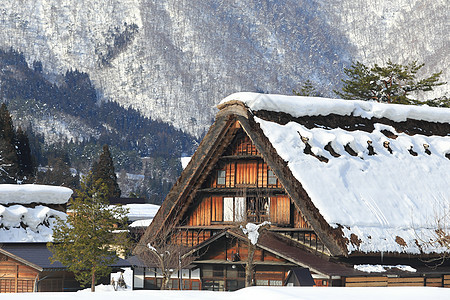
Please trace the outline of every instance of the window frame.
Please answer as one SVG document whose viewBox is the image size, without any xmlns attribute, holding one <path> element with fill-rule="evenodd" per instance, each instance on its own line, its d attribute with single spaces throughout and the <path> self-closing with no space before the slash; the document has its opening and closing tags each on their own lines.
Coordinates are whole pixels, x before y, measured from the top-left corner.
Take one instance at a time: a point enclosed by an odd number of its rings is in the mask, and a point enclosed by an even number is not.
<svg viewBox="0 0 450 300">
<path fill-rule="evenodd" d="M 275 174 L 272 170 L 268 169 L 267 176 L 267 184 L 270 186 L 276 186 L 278 183 L 278 179 Z"/>
<path fill-rule="evenodd" d="M 217 173 L 217 185 L 225 186 L 226 184 L 226 170 L 218 170 Z"/>
</svg>

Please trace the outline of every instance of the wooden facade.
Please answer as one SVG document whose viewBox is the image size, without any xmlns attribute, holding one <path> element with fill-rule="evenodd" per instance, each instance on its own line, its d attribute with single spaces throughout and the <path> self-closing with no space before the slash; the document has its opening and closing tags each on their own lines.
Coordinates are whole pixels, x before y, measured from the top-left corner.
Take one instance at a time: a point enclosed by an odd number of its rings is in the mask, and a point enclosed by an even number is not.
<svg viewBox="0 0 450 300">
<path fill-rule="evenodd" d="M 258 224 L 268 220 L 271 224 L 270 230 L 276 231 L 294 240 L 301 241 L 303 246 L 314 252 L 326 252 L 326 248 L 311 228 L 301 212 L 294 204 L 273 171 L 265 161 L 237 120 L 232 126 L 235 130 L 233 135 L 221 154 L 217 157 L 217 161 L 205 177 L 193 199 L 176 228 L 177 232 L 172 238 L 174 242 L 193 247 L 201 245 L 225 229 L 236 228 L 249 222 Z M 248 252 L 247 241 L 234 237 L 224 237 L 202 249 L 207 249 L 206 253 L 199 251 L 202 255 L 193 263 L 200 269 L 201 277 L 200 288 L 210 290 L 234 290 L 244 286 L 244 268 Z M 290 269 L 297 265 L 267 250 L 257 248 L 254 256 L 255 270 L 254 285 L 274 285 L 279 286 L 284 284 Z M 147 287 L 158 287 L 157 275 L 145 277 Z M 172 283 L 175 290 L 179 287 L 179 283 Z M 195 290 L 198 285 L 194 284 Z"/>
<path fill-rule="evenodd" d="M 4 254 L 0 253 L 0 293 L 12 293 L 35 292 L 35 284 L 38 280 L 40 271 L 35 268 L 29 266 Z"/>
<path fill-rule="evenodd" d="M 185 226 L 194 226 L 229 225 L 248 222 L 259 223 L 269 220 L 273 226 L 289 228 L 300 228 L 305 229 L 310 228 L 300 211 L 294 207 L 293 202 L 285 192 L 281 184 L 244 131 L 240 129 L 229 146 L 221 156 L 215 167 L 207 177 L 194 201 L 190 211 L 186 218 Z M 239 128 L 239 122 L 234 126 Z"/>
<path fill-rule="evenodd" d="M 412 286 L 418 286 L 441 287 L 450 287 L 450 275 L 431 275 L 429 276 L 403 277 L 375 276 L 369 276 L 353 277 L 345 278 L 345 287 L 371 287 Z"/>
<path fill-rule="evenodd" d="M 65 270 L 47 270 L 26 261 L 13 255 L 6 255 L 5 252 L 0 253 L 0 293 L 15 293 L 38 292 L 52 292 L 75 291 L 80 289 L 80 285 L 75 279 L 74 274 Z"/>
</svg>

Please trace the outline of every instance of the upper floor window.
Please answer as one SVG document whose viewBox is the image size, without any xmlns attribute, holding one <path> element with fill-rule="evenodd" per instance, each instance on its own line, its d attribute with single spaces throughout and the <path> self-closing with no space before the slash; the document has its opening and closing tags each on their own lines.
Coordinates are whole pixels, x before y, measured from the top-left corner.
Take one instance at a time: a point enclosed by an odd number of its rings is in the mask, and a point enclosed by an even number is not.
<svg viewBox="0 0 450 300">
<path fill-rule="evenodd" d="M 225 185 L 226 183 L 226 171 L 224 170 L 219 170 L 218 173 L 217 180 L 217 184 L 220 185 Z"/>
<path fill-rule="evenodd" d="M 277 183 L 277 178 L 272 170 L 268 170 L 268 185 L 276 185 Z"/>
</svg>

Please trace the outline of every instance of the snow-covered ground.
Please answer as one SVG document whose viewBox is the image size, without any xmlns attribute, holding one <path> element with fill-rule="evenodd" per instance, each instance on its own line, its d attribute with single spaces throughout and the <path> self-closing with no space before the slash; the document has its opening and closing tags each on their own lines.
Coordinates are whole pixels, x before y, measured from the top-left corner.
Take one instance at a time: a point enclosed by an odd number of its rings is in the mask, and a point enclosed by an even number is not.
<svg viewBox="0 0 450 300">
<path fill-rule="evenodd" d="M 206 299 L 223 300 L 234 299 L 283 300 L 295 299 L 298 300 L 307 300 L 328 299 L 339 300 L 362 299 L 366 300 L 385 299 L 405 299 L 409 300 L 422 299 L 450 299 L 450 289 L 427 287 L 407 287 L 347 288 L 341 288 L 335 287 L 329 288 L 307 287 L 251 287 L 232 292 L 189 291 L 154 291 L 108 292 L 98 292 L 92 293 L 88 292 L 68 293 L 40 293 L 6 294 L 2 294 L 1 299 L 28 300 L 44 300 L 61 299 L 65 300 L 78 299 L 111 300 L 129 298 L 135 300 L 144 300 L 153 299 L 164 300 L 191 299 L 202 300 Z"/>
</svg>

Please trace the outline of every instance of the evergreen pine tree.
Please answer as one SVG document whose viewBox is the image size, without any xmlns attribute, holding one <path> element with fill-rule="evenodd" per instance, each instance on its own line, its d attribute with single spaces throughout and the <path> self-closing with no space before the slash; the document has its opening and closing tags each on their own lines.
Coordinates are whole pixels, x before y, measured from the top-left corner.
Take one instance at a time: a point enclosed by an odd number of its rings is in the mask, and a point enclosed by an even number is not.
<svg viewBox="0 0 450 300">
<path fill-rule="evenodd" d="M 16 133 L 15 138 L 15 147 L 17 154 L 19 171 L 18 176 L 19 179 L 25 182 L 32 182 L 34 178 L 36 169 L 35 166 L 35 160 L 31 153 L 30 145 L 27 134 L 22 131 L 21 127 L 19 127 Z"/>
<path fill-rule="evenodd" d="M 0 107 L 0 183 L 16 183 L 19 169 L 18 166 L 18 159 L 15 147 L 14 138 L 14 133 L 12 121 L 11 116 L 7 108 L 6 104 L 3 103 Z"/>
<path fill-rule="evenodd" d="M 368 67 L 360 62 L 353 63 L 351 67 L 343 69 L 345 73 L 350 79 L 342 80 L 344 84 L 342 91 L 334 91 L 337 95 L 344 99 L 376 100 L 381 102 L 405 104 L 422 104 L 423 102 L 413 99 L 409 96 L 413 92 L 420 91 L 424 92 L 428 91 L 432 91 L 434 87 L 442 85 L 447 83 L 439 81 L 442 71 L 433 74 L 426 78 L 418 79 L 417 74 L 424 64 L 418 64 L 416 60 L 406 65 L 396 64 L 389 60 L 385 66 L 380 66 L 376 64 L 372 67 Z M 441 102 L 437 102 L 433 105 L 433 101 L 427 100 L 426 104 L 435 106 L 445 106 Z"/>
<path fill-rule="evenodd" d="M 108 189 L 108 194 L 107 192 L 108 199 L 115 197 L 120 197 L 121 191 L 117 182 L 117 177 L 115 173 L 114 165 L 108 145 L 103 145 L 103 151 L 100 156 L 98 162 L 94 163 L 92 170 L 92 178 L 95 182 L 96 180 L 101 179 Z"/>
<path fill-rule="evenodd" d="M 53 242 L 47 245 L 53 254 L 52 261 L 59 261 L 75 274 L 75 278 L 84 286 L 91 283 L 91 291 L 95 291 L 95 285 L 100 277 L 107 275 L 110 271 L 109 265 L 113 264 L 117 259 L 112 246 L 128 247 L 128 238 L 126 237 L 126 215 L 127 211 L 119 206 L 115 206 L 111 207 L 108 203 L 108 189 L 101 179 L 93 181 L 91 172 L 81 184 L 81 189 L 76 191 L 76 197 L 69 202 L 70 209 L 74 212 L 67 216 L 67 220 L 58 220 L 53 233 Z M 120 233 L 113 233 L 115 228 L 125 229 Z"/>
<path fill-rule="evenodd" d="M 322 97 L 321 96 L 323 95 L 317 91 L 312 82 L 308 79 L 302 85 L 299 91 L 293 90 L 293 94 L 299 96 Z"/>
</svg>

